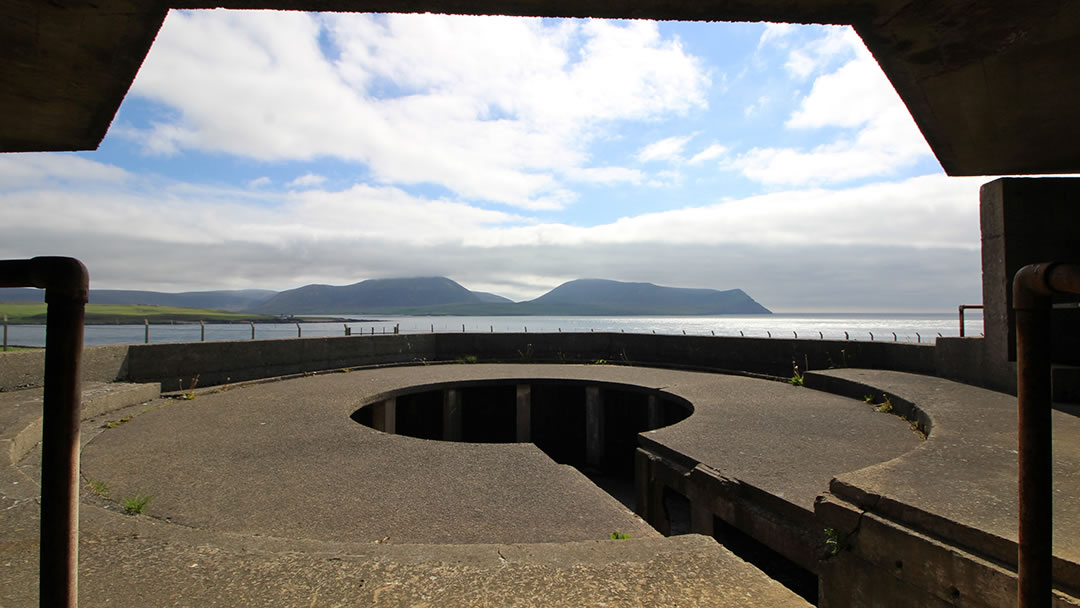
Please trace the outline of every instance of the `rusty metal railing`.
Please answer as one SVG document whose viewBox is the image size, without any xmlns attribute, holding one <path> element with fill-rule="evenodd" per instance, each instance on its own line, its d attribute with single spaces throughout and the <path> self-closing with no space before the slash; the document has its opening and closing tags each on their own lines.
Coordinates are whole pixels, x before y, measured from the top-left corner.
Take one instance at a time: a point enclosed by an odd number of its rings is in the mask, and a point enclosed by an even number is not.
<svg viewBox="0 0 1080 608">
<path fill-rule="evenodd" d="M 1072 264 L 1047 263 L 1026 266 L 1018 271 L 1013 282 L 1013 304 L 1016 320 L 1016 347 L 1018 378 L 1019 525 L 1018 530 L 1018 607 L 1029 608 L 1050 606 L 1052 597 L 1052 564 L 1053 556 L 1051 376 L 1051 295 L 1064 293 L 1080 294 L 1080 265 Z"/>
<path fill-rule="evenodd" d="M 38 257 L 27 260 L 0 260 L 0 287 L 33 287 L 45 289 L 47 312 L 42 443 L 39 605 L 43 607 L 77 607 L 77 592 L 80 413 L 81 402 L 80 375 L 85 307 L 88 297 L 88 273 L 84 265 L 76 259 L 60 257 Z"/>
</svg>

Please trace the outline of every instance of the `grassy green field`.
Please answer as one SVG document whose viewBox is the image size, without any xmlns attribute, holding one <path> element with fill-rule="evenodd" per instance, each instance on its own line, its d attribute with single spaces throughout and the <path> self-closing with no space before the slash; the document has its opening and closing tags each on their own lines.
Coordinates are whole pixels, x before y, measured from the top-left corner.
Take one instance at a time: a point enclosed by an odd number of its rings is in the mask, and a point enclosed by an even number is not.
<svg viewBox="0 0 1080 608">
<path fill-rule="evenodd" d="M 196 322 L 200 321 L 221 323 L 225 322 L 270 321 L 275 320 L 273 316 L 231 312 L 217 310 L 161 306 L 137 305 L 109 305 L 87 304 L 86 309 L 86 324 L 123 324 L 142 323 L 145 318 L 152 323 L 173 322 Z M 10 324 L 44 324 L 46 320 L 46 303 L 0 303 L 0 314 L 6 315 Z"/>
</svg>

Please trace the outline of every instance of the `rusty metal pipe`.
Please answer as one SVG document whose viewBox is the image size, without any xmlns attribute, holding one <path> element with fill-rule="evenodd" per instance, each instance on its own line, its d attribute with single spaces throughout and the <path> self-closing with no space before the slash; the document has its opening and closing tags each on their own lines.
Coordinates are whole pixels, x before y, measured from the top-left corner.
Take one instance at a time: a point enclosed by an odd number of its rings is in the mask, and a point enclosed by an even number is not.
<svg viewBox="0 0 1080 608">
<path fill-rule="evenodd" d="M 77 607 L 77 576 L 80 418 L 81 400 L 80 375 L 85 307 L 88 297 L 89 275 L 84 265 L 74 258 L 39 257 L 28 260 L 0 260 L 0 287 L 44 287 L 47 307 L 47 328 L 44 377 L 39 590 L 39 606 Z"/>
<path fill-rule="evenodd" d="M 1013 282 L 1013 307 L 1015 312 L 1018 383 L 1019 524 L 1018 529 L 1018 605 L 1022 608 L 1047 607 L 1052 600 L 1052 456 L 1050 326 L 1051 296 L 1056 293 L 1080 293 L 1080 265 L 1048 263 L 1026 266 L 1018 271 Z"/>
</svg>

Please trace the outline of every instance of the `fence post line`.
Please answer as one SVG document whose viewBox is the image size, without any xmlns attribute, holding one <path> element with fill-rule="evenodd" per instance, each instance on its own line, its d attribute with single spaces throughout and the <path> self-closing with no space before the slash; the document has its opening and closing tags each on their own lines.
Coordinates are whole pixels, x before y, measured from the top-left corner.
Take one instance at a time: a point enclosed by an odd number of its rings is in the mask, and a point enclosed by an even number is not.
<svg viewBox="0 0 1080 608">
<path fill-rule="evenodd" d="M 200 340 L 201 342 L 205 342 L 205 325 L 204 321 L 200 320 L 201 335 Z"/>
<path fill-rule="evenodd" d="M 144 334 L 144 344 L 148 344 L 149 342 L 149 324 L 148 319 L 144 319 L 144 327 L 145 325 Z"/>
</svg>

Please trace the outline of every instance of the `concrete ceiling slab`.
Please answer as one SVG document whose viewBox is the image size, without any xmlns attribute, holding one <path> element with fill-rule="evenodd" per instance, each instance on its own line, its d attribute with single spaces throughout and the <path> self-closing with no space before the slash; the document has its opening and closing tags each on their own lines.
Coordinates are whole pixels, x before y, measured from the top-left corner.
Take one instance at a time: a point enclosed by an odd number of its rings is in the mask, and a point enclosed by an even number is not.
<svg viewBox="0 0 1080 608">
<path fill-rule="evenodd" d="M 954 175 L 1080 173 L 1080 154 L 1072 144 L 1080 134 L 1080 71 L 1073 65 L 1080 54 L 1080 0 L 1020 4 L 1005 0 L 719 0 L 707 3 L 682 0 L 382 0 L 308 0 L 154 1 L 120 0 L 76 1 L 2 0 L 0 8 L 0 74 L 0 151 L 86 150 L 98 147 L 170 7 L 377 12 L 424 12 L 572 17 L 637 18 L 726 21 L 779 21 L 854 25 L 910 110 L 945 171 Z"/>
</svg>

